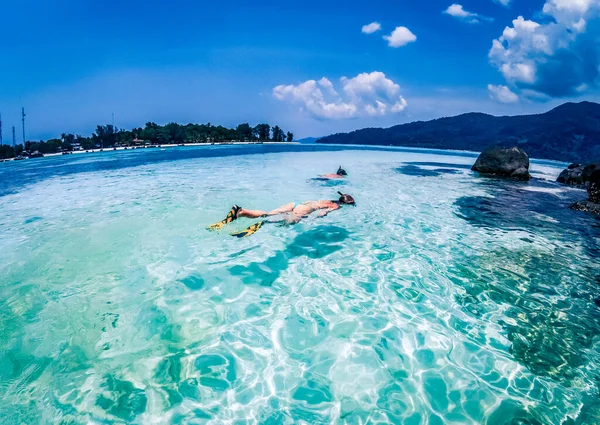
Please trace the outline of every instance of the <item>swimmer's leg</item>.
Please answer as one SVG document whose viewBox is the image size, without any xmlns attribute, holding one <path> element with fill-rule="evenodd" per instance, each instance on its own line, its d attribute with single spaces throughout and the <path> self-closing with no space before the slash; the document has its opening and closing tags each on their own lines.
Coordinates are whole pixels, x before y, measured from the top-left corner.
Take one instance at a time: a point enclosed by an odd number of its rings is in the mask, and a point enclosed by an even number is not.
<svg viewBox="0 0 600 425">
<path fill-rule="evenodd" d="M 283 225 L 289 225 L 298 223 L 303 217 L 297 215 L 293 213 L 282 213 L 284 214 L 279 214 L 271 216 L 265 219 L 264 222 L 267 223 Z"/>
<path fill-rule="evenodd" d="M 239 214 L 238 212 L 238 217 L 254 218 L 258 218 L 267 216 L 271 213 L 265 211 L 259 210 L 254 210 L 240 209 Z"/>
<path fill-rule="evenodd" d="M 254 210 L 240 209 L 237 215 L 239 217 L 254 218 L 258 218 L 292 212 L 294 208 L 295 204 L 294 203 L 290 203 L 268 212 L 260 210 Z"/>
<path fill-rule="evenodd" d="M 299 216 L 295 214 L 286 214 L 282 223 L 286 225 L 291 225 L 296 224 L 304 217 Z"/>
</svg>

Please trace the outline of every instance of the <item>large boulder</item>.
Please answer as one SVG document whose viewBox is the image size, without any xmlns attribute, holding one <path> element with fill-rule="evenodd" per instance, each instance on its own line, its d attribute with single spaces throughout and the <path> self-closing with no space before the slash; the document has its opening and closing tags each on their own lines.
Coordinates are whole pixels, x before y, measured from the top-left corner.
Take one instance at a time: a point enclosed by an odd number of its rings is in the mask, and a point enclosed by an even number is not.
<svg viewBox="0 0 600 425">
<path fill-rule="evenodd" d="M 528 156 L 522 149 L 515 147 L 511 148 L 495 147 L 490 147 L 480 154 L 472 168 L 472 170 L 477 172 L 499 176 L 509 177 L 521 180 L 529 180 L 531 177 L 529 173 L 529 160 Z"/>
<path fill-rule="evenodd" d="M 569 167 L 561 172 L 557 179 L 557 182 L 565 184 L 574 185 L 580 185 L 584 184 L 583 179 L 583 166 L 579 164 L 570 164 Z"/>
<path fill-rule="evenodd" d="M 600 168 L 599 168 L 592 172 L 590 177 L 588 189 L 589 201 L 595 203 L 600 203 Z"/>
<path fill-rule="evenodd" d="M 598 177 L 597 173 L 600 169 L 600 162 L 595 162 L 597 163 L 591 163 L 587 165 L 583 168 L 583 172 L 582 176 L 585 182 L 592 182 L 592 180 L 596 179 L 596 181 Z M 593 176 L 595 175 L 596 177 Z"/>
<path fill-rule="evenodd" d="M 600 163 L 591 163 L 587 165 L 575 164 L 568 165 L 570 166 L 561 172 L 557 179 L 557 182 L 572 185 L 582 186 L 587 184 L 590 180 L 592 174 L 595 169 L 600 169 Z"/>
<path fill-rule="evenodd" d="M 590 212 L 600 214 L 600 167 L 591 172 L 588 182 L 588 195 L 589 197 L 587 201 L 580 201 L 573 204 L 570 208 L 574 210 Z"/>
</svg>

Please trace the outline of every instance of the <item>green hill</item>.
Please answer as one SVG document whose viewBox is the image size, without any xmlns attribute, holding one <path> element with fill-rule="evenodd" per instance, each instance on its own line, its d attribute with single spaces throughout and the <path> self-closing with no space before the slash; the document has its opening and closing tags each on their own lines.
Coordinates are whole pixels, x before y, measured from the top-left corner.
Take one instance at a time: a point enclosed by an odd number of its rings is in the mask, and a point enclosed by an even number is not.
<svg viewBox="0 0 600 425">
<path fill-rule="evenodd" d="M 491 145 L 518 146 L 525 150 L 530 157 L 577 162 L 589 162 L 600 157 L 600 104 L 589 102 L 566 103 L 543 114 L 498 117 L 481 113 L 471 113 L 428 121 L 422 121 L 399 125 L 388 128 L 368 128 L 346 133 L 335 134 L 319 139 L 317 143 L 375 145 L 387 145 L 413 147 L 481 151 Z"/>
</svg>

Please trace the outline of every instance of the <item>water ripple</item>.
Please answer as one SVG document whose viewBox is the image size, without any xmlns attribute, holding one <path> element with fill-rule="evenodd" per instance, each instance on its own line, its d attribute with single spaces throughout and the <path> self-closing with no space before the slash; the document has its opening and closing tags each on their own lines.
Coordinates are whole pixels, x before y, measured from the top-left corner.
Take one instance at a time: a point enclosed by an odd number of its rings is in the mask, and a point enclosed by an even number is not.
<svg viewBox="0 0 600 425">
<path fill-rule="evenodd" d="M 132 164 L 126 157 L 69 163 L 70 159 L 26 164 L 0 197 L 0 273 L 0 392 L 0 423 L 90 423 L 399 424 L 478 424 L 482 423 L 583 424 L 600 422 L 598 387 L 600 311 L 593 303 L 598 294 L 599 220 L 566 207 L 583 192 L 542 180 L 520 183 L 476 177 L 469 170 L 472 157 L 398 150 L 351 150 L 334 148 L 316 153 L 302 150 L 236 156 L 235 151 L 204 153 L 136 153 Z M 231 204 L 268 209 L 288 202 L 335 197 L 336 187 L 311 179 L 340 163 L 350 171 L 343 188 L 357 199 L 359 205 L 289 227 L 266 226 L 250 238 L 240 240 L 229 237 L 227 232 L 246 228 L 252 221 L 239 219 L 225 233 L 206 232 L 205 226 L 222 218 Z M 534 164 L 535 175 L 552 177 L 561 170 L 545 164 Z M 31 179 L 23 186 L 14 186 L 24 175 Z"/>
</svg>

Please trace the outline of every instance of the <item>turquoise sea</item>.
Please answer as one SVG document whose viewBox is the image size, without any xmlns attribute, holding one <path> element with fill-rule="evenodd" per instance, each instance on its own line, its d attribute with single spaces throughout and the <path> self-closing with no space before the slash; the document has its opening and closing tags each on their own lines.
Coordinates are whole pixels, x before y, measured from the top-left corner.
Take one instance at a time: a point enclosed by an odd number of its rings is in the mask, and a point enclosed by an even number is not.
<svg viewBox="0 0 600 425">
<path fill-rule="evenodd" d="M 475 154 L 410 149 L 265 145 L 154 149 L 63 156 L 0 164 L 0 423 L 5 424 L 490 424 L 600 424 L 600 310 L 593 302 L 600 294 L 600 219 L 567 209 L 569 204 L 586 196 L 582 190 L 560 186 L 553 182 L 565 164 L 535 161 L 531 170 L 535 179 L 526 183 L 479 177 L 470 171 Z M 249 239 L 234 239 L 228 234 L 254 223 L 242 218 L 220 233 L 208 232 L 205 227 L 223 218 L 233 203 L 249 208 L 271 209 L 292 201 L 336 198 L 338 189 L 355 197 L 357 205 L 289 227 L 267 225 Z M 319 174 L 334 172 L 342 164 L 350 174 L 345 181 L 325 182 L 312 179 Z"/>
</svg>

